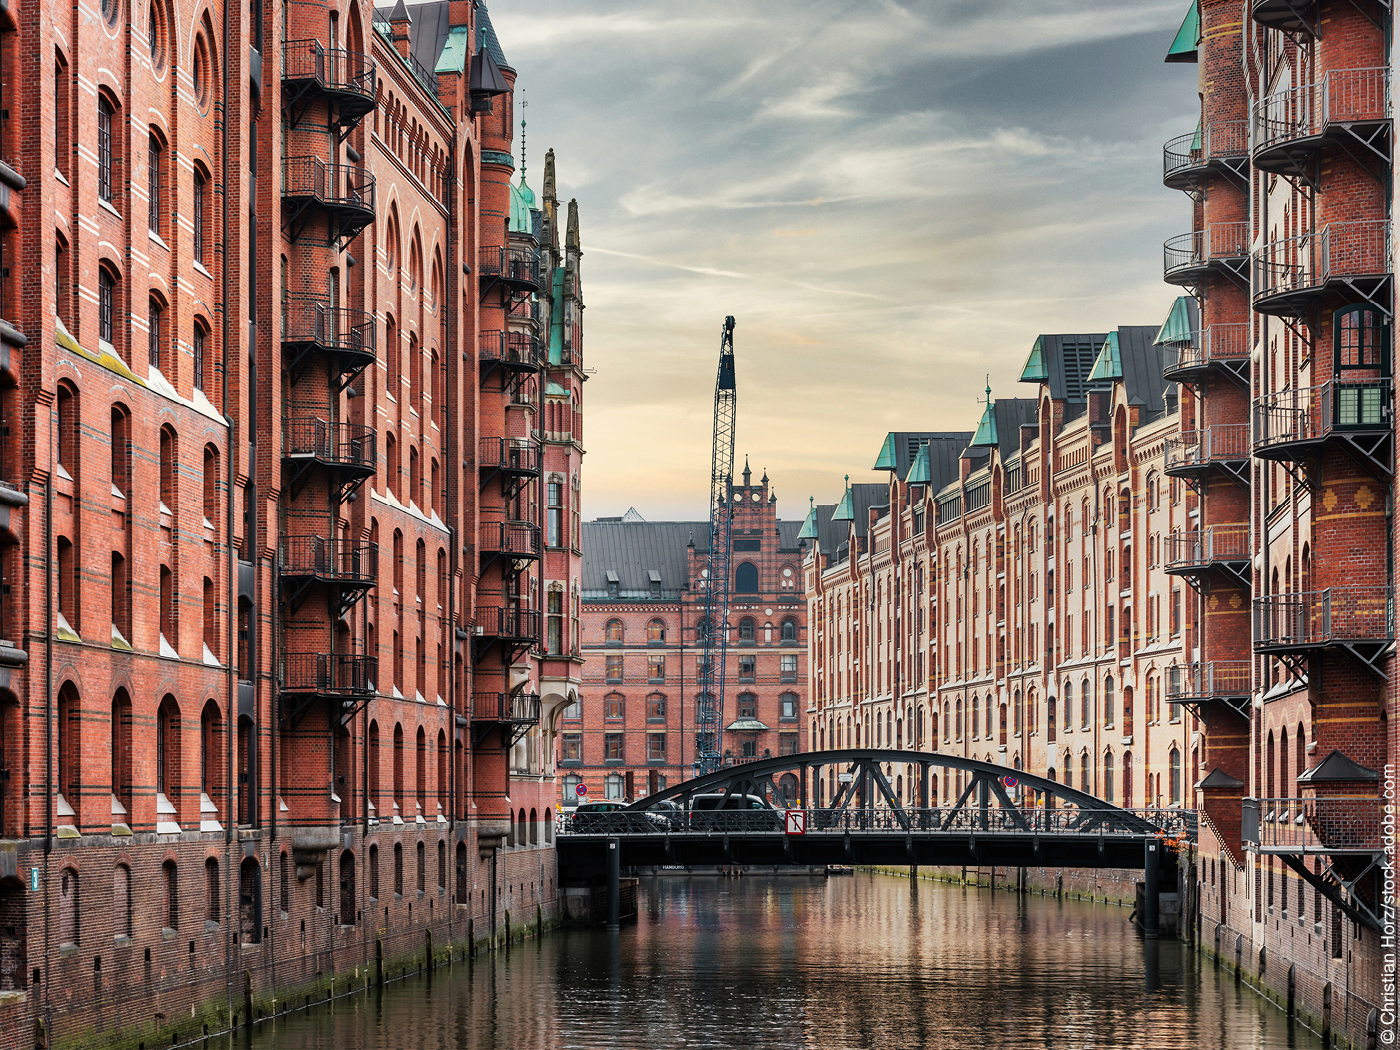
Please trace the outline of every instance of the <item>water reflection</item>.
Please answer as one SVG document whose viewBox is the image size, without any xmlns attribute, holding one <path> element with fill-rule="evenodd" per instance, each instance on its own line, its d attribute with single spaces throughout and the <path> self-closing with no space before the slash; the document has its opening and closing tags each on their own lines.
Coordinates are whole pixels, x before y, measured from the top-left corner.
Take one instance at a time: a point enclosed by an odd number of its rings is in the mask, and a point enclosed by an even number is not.
<svg viewBox="0 0 1400 1050">
<path fill-rule="evenodd" d="M 620 932 L 568 931 L 404 983 L 282 1019 L 253 1037 L 254 1048 L 448 1047 L 475 1050 L 563 1050 L 567 1048 L 803 1048 L 807 1050 L 916 1047 L 1075 1048 L 1139 1047 L 1238 1050 L 1317 1046 L 1316 1039 L 1226 975 L 1204 968 L 1175 941 L 1145 942 L 1130 931 L 1126 909 L 860 874 L 853 878 L 644 879 L 640 921 Z"/>
</svg>

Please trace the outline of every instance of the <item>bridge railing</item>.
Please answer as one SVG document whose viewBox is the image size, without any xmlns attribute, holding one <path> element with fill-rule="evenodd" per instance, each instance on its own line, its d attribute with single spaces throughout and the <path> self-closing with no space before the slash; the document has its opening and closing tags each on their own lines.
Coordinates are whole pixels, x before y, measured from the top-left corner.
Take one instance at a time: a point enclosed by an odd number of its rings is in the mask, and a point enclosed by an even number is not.
<svg viewBox="0 0 1400 1050">
<path fill-rule="evenodd" d="M 1005 834 L 1161 834 L 1172 837 L 1195 838 L 1197 827 L 1195 811 L 1154 809 L 1094 809 L 1071 806 L 1025 809 L 990 806 L 985 811 L 975 806 L 896 810 L 889 808 L 811 808 L 798 811 L 768 810 L 629 811 L 566 813 L 559 818 L 559 834 L 618 835 L 650 835 L 675 833 L 784 834 L 787 812 L 803 812 L 804 833 L 860 833 L 887 834 L 912 832 L 965 834 L 971 832 Z"/>
</svg>

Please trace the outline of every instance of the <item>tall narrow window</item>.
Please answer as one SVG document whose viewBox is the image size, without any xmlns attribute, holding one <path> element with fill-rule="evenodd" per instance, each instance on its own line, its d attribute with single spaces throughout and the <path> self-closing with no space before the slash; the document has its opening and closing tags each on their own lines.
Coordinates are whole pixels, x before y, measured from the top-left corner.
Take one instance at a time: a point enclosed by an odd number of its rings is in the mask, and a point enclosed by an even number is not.
<svg viewBox="0 0 1400 1050">
<path fill-rule="evenodd" d="M 161 141 L 152 133 L 148 139 L 148 227 L 151 232 L 160 235 L 161 227 L 160 223 L 162 200 L 162 170 L 163 150 Z"/>
<path fill-rule="evenodd" d="M 99 95 L 97 105 L 98 113 L 97 132 L 98 160 L 97 169 L 99 198 L 110 203 L 112 199 L 113 169 L 113 145 L 112 134 L 113 108 L 106 95 Z"/>
<path fill-rule="evenodd" d="M 57 53 L 55 63 L 55 156 L 56 168 L 66 179 L 71 177 L 70 168 L 72 149 L 71 143 L 69 101 L 69 68 L 61 53 Z"/>
<path fill-rule="evenodd" d="M 206 354 L 208 335 L 202 323 L 196 321 L 193 331 L 193 387 L 203 392 L 207 392 L 205 371 L 206 367 Z"/>
<path fill-rule="evenodd" d="M 158 301 L 154 298 L 149 301 L 149 335 L 148 358 L 150 367 L 162 371 L 162 353 L 164 320 L 162 307 Z"/>
<path fill-rule="evenodd" d="M 556 482 L 549 482 L 547 488 L 548 504 L 547 511 L 547 535 L 546 542 L 549 547 L 563 547 L 563 484 Z"/>
<path fill-rule="evenodd" d="M 115 279 L 109 270 L 104 266 L 99 269 L 98 280 L 98 329 L 99 339 L 109 344 L 114 342 L 114 317 Z"/>
<path fill-rule="evenodd" d="M 175 433 L 171 427 L 165 425 L 160 432 L 160 511 L 165 514 L 172 514 L 176 503 L 176 459 L 177 445 Z"/>
<path fill-rule="evenodd" d="M 193 175 L 193 190 L 191 203 L 193 232 L 192 247 L 194 261 L 202 265 L 206 265 L 205 252 L 205 224 L 207 180 L 202 170 L 196 166 Z"/>
</svg>

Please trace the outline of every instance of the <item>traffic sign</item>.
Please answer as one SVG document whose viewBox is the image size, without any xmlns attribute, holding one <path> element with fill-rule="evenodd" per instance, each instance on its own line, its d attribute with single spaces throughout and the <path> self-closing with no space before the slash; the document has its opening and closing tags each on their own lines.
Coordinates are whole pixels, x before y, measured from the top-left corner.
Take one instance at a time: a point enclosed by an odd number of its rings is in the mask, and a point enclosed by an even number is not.
<svg viewBox="0 0 1400 1050">
<path fill-rule="evenodd" d="M 575 792 L 577 796 L 582 797 L 587 795 L 588 790 L 585 784 L 579 783 L 575 788 Z"/>
<path fill-rule="evenodd" d="M 1005 776 L 1003 779 L 1004 785 L 1009 788 L 1013 788 L 1017 786 L 1018 782 L 1017 778 L 1013 776 Z"/>
<path fill-rule="evenodd" d="M 838 782 L 843 783 L 850 783 L 854 781 L 854 773 L 844 772 L 842 773 L 838 773 Z"/>
<path fill-rule="evenodd" d="M 787 835 L 805 835 L 805 810 L 788 810 L 785 814 L 785 831 Z"/>
</svg>

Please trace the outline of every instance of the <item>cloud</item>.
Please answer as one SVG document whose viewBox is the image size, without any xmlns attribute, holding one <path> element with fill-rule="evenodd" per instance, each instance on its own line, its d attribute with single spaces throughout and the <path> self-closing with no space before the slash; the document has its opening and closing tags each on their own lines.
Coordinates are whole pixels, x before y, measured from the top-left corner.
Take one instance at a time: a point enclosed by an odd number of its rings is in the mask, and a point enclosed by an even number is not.
<svg viewBox="0 0 1400 1050">
<path fill-rule="evenodd" d="M 1161 241 L 1190 227 L 1188 203 L 1161 186 L 1161 142 L 1195 126 L 1196 70 L 1160 61 L 1185 11 L 1183 0 L 842 0 L 715 0 L 704 5 L 650 0 L 492 0 L 491 15 L 529 107 L 531 156 L 554 147 L 561 195 L 579 199 L 584 249 L 585 363 L 594 373 L 585 390 L 584 517 L 638 508 L 646 517 L 704 517 L 718 329 L 725 314 L 735 315 L 739 384 L 738 445 L 769 470 L 785 518 L 805 514 L 808 494 L 834 501 L 845 472 L 863 480 L 888 429 L 971 429 L 987 372 L 996 396 L 1016 396 L 1015 380 L 1036 334 L 1160 322 L 1174 293 L 1161 282 Z"/>
</svg>

